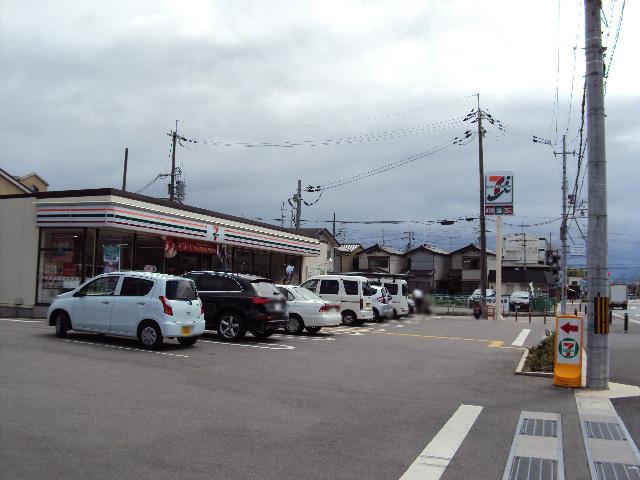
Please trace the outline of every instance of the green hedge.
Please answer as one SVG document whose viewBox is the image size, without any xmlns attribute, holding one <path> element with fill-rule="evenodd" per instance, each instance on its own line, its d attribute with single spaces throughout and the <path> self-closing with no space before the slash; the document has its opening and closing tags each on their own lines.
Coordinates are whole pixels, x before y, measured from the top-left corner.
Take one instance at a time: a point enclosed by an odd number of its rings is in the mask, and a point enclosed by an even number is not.
<svg viewBox="0 0 640 480">
<path fill-rule="evenodd" d="M 546 329 L 545 334 L 545 338 L 536 346 L 531 348 L 525 364 L 525 370 L 531 371 L 548 372 L 553 372 L 554 360 L 555 338 L 555 332 Z"/>
</svg>

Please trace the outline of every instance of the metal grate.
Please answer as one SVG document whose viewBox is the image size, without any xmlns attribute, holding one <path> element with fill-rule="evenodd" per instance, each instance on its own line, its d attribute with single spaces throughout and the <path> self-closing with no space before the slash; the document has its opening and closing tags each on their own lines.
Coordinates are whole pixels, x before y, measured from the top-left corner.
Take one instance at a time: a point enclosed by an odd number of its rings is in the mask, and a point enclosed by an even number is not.
<svg viewBox="0 0 640 480">
<path fill-rule="evenodd" d="M 508 479 L 511 480 L 557 480 L 558 476 L 558 462 L 555 460 L 531 457 L 523 457 L 515 456 L 513 459 Z"/>
<path fill-rule="evenodd" d="M 620 463 L 604 462 L 594 462 L 598 480 L 640 480 L 640 465 L 633 465 Z"/>
<path fill-rule="evenodd" d="M 520 434 L 523 435 L 550 437 L 557 438 L 557 420 L 548 420 L 538 419 L 524 418 L 520 430 Z"/>
<path fill-rule="evenodd" d="M 617 423 L 613 423 L 589 421 L 584 421 L 588 438 L 608 440 L 626 441 L 626 438 L 621 428 Z"/>
</svg>

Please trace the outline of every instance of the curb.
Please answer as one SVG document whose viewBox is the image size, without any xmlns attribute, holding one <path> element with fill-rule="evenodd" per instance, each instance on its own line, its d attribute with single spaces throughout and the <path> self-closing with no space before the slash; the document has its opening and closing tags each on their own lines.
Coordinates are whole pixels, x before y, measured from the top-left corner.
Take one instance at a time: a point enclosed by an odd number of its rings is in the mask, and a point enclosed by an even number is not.
<svg viewBox="0 0 640 480">
<path fill-rule="evenodd" d="M 536 377 L 551 378 L 553 377 L 553 372 L 523 372 L 522 370 L 524 366 L 527 357 L 529 353 L 529 349 L 525 348 L 525 349 L 516 369 L 514 372 L 515 375 L 530 376 Z"/>
</svg>

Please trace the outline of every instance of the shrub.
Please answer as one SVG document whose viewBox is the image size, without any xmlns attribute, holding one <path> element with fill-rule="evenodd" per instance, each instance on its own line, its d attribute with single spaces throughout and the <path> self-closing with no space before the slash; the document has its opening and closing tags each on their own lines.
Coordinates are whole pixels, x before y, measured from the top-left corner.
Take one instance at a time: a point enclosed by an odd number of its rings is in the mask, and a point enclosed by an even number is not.
<svg viewBox="0 0 640 480">
<path fill-rule="evenodd" d="M 538 345 L 531 348 L 525 363 L 525 370 L 531 371 L 548 372 L 553 372 L 555 341 L 555 331 L 545 330 L 545 337 Z"/>
</svg>

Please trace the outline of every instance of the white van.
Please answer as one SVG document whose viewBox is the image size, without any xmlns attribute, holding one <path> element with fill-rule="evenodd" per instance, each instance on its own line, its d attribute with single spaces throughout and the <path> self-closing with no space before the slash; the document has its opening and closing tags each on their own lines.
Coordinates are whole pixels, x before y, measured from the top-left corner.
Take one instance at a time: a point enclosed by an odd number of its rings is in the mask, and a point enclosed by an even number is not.
<svg viewBox="0 0 640 480">
<path fill-rule="evenodd" d="M 371 282 L 372 285 L 385 287 L 392 297 L 393 313 L 394 318 L 397 318 L 401 316 L 405 316 L 409 314 L 408 289 L 408 285 L 406 280 L 394 277 L 382 277 Z"/>
<path fill-rule="evenodd" d="M 374 292 L 369 284 L 369 280 L 365 277 L 359 276 L 337 275 L 317 275 L 304 282 L 301 286 L 315 293 L 323 299 L 340 305 L 341 314 L 343 323 L 349 326 L 356 325 L 360 325 L 366 321 L 371 321 L 374 317 L 370 297 Z"/>
</svg>

